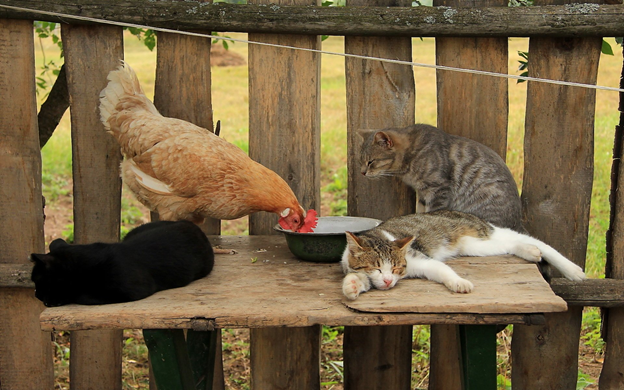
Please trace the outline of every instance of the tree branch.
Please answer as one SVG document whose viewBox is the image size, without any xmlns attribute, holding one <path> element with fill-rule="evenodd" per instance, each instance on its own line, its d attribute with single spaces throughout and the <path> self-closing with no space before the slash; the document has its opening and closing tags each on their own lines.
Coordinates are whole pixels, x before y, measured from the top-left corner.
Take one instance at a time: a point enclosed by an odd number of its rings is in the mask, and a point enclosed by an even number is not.
<svg viewBox="0 0 624 390">
<path fill-rule="evenodd" d="M 69 105 L 69 98 L 65 67 L 63 63 L 57 78 L 47 99 L 42 105 L 38 115 L 39 134 L 40 146 L 42 148 L 50 138 L 58 125 Z"/>
</svg>

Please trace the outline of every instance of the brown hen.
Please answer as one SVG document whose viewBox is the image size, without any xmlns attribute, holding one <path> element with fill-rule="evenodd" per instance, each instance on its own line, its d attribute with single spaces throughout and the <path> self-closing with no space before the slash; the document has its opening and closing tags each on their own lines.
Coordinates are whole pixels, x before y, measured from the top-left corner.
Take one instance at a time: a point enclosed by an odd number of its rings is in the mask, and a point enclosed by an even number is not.
<svg viewBox="0 0 624 390">
<path fill-rule="evenodd" d="M 119 143 L 123 157 L 121 172 L 123 180 L 141 202 L 151 210 L 156 211 L 163 220 L 190 220 L 200 224 L 206 217 L 221 219 L 235 219 L 259 211 L 271 212 L 280 215 L 279 222 L 285 229 L 297 231 L 302 227 L 306 213 L 285 181 L 274 172 L 249 158 L 241 149 L 218 137 L 208 130 L 182 120 L 163 117 L 145 95 L 133 70 L 123 62 L 121 66 L 109 74 L 107 87 L 101 92 L 100 99 L 101 120 L 107 130 Z"/>
</svg>

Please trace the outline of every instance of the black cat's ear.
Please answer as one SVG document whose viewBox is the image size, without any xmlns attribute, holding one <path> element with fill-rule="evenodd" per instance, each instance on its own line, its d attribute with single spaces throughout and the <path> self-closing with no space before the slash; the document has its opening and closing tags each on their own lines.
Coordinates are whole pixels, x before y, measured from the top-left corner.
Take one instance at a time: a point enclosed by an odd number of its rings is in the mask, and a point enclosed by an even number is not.
<svg viewBox="0 0 624 390">
<path fill-rule="evenodd" d="M 346 230 L 346 235 L 348 247 L 351 249 L 362 249 L 361 240 L 351 232 L 347 231 Z"/>
<path fill-rule="evenodd" d="M 413 236 L 410 236 L 400 239 L 394 241 L 395 245 L 396 245 L 402 250 L 404 250 L 408 248 L 414 240 L 416 238 Z"/>
<path fill-rule="evenodd" d="M 58 238 L 60 239 L 55 239 L 54 242 L 53 240 L 49 246 L 50 251 L 52 251 L 65 246 L 69 246 L 69 245 L 65 240 Z"/>
<path fill-rule="evenodd" d="M 32 253 L 29 257 L 30 260 L 35 263 L 42 263 L 47 268 L 49 268 L 54 261 L 55 259 L 52 255 L 48 254 L 40 254 Z"/>
<path fill-rule="evenodd" d="M 375 134 L 375 142 L 379 145 L 387 149 L 391 149 L 394 145 L 394 143 L 392 139 L 387 132 L 380 131 L 376 133 Z"/>
</svg>

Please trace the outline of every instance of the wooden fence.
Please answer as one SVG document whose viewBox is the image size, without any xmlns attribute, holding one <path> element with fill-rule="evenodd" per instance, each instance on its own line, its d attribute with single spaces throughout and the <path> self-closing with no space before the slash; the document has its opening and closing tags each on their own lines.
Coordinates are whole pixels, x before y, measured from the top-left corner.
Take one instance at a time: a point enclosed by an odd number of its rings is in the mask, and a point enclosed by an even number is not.
<svg viewBox="0 0 624 390">
<path fill-rule="evenodd" d="M 0 262 L 3 266 L 0 293 L 0 389 L 53 389 L 52 353 L 48 334 L 38 330 L 41 307 L 28 283 L 28 253 L 44 250 L 41 175 L 34 78 L 33 20 L 61 21 L 72 117 L 75 242 L 117 241 L 120 221 L 119 148 L 103 130 L 96 107 L 108 74 L 123 56 L 122 27 L 95 24 L 85 20 L 69 22 L 67 18 L 0 7 Z M 507 36 L 530 36 L 530 76 L 595 84 L 602 36 L 624 36 L 623 6 L 590 4 L 566 6 L 559 0 L 535 0 L 535 6 L 522 9 L 507 8 L 507 0 L 434 0 L 435 8 L 412 7 L 408 0 L 349 0 L 347 8 L 326 8 L 311 0 L 280 1 L 278 7 L 261 0 L 252 5 L 212 5 L 199 1 L 75 1 L 71 6 L 57 0 L 0 0 L 0 4 L 170 28 L 250 32 L 249 40 L 316 49 L 321 48 L 320 34 L 345 34 L 345 52 L 411 61 L 411 36 L 436 36 L 437 64 L 507 73 Z M 594 90 L 529 82 L 526 102 L 525 163 L 522 199 L 526 228 L 581 266 L 585 263 L 593 169 Z M 249 154 L 285 178 L 305 207 L 320 208 L 320 57 L 318 53 L 249 45 Z M 563 284 L 571 308 L 565 313 L 548 315 L 546 325 L 514 326 L 512 382 L 515 389 L 574 389 L 577 379 L 577 358 L 583 304 L 608 306 L 607 348 L 600 386 L 605 389 L 624 388 L 624 312 L 621 295 L 600 301 L 608 283 Z M 390 190 L 371 187 L 358 173 L 356 129 L 409 125 L 415 122 L 415 85 L 412 67 L 362 59 L 346 58 L 348 141 L 348 213 L 384 219 L 414 211 L 414 194 L 397 180 Z M 505 157 L 508 116 L 507 79 L 438 70 L 438 124 L 443 130 L 477 139 Z M 155 104 L 164 115 L 178 117 L 212 129 L 210 82 L 210 40 L 202 38 L 159 32 Z M 344 340 L 345 386 L 350 389 L 406 389 L 410 388 L 411 326 L 346 327 Z M 256 389 L 319 389 L 319 326 L 307 328 L 269 328 L 251 330 L 252 383 Z M 121 389 L 120 331 L 78 331 L 71 334 L 71 386 L 76 389 Z M 458 354 L 454 352 L 457 329 L 453 326 L 432 326 L 430 389 L 460 389 Z M 624 279 L 624 199 L 614 191 L 609 277 Z M 272 234 L 273 217 L 262 213 L 250 217 L 250 234 Z M 624 185 L 624 165 L 614 167 L 614 185 Z M 205 228 L 208 233 L 219 234 L 219 221 L 210 221 Z M 621 291 L 622 284 L 608 285 Z"/>
</svg>

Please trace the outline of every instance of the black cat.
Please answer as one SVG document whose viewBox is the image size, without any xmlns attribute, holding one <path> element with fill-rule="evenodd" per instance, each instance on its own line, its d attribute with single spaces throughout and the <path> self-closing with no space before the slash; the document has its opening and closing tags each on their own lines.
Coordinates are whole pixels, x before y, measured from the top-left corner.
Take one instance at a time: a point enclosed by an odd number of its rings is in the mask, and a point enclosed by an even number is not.
<svg viewBox="0 0 624 390">
<path fill-rule="evenodd" d="M 92 305 L 125 302 L 143 299 L 158 291 L 184 286 L 197 279 L 203 278 L 211 272 L 214 264 L 214 253 L 209 241 L 199 227 L 188 221 L 158 221 L 139 226 L 128 233 L 122 242 L 113 244 L 97 243 L 82 245 L 71 245 L 59 238 L 50 243 L 50 252 L 46 254 L 31 254 L 31 259 L 34 263 L 31 278 L 36 287 L 35 296 L 49 307 L 74 303 Z"/>
</svg>

